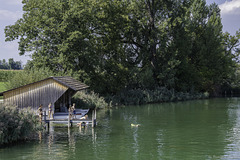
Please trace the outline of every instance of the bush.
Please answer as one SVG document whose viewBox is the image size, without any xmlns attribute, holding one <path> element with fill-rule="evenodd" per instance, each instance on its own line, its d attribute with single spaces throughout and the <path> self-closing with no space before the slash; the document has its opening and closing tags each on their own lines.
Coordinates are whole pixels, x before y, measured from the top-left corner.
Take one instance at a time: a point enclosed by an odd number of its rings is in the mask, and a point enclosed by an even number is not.
<svg viewBox="0 0 240 160">
<path fill-rule="evenodd" d="M 0 70 L 0 82 L 6 82 L 7 81 L 16 74 L 19 73 L 23 72 L 21 71 L 23 70 Z"/>
<path fill-rule="evenodd" d="M 175 90 L 174 89 L 168 90 L 167 88 L 163 87 L 159 87 L 153 90 L 144 89 L 146 90 L 136 89 L 126 90 L 114 96 L 107 96 L 106 99 L 107 102 L 111 102 L 112 105 L 136 105 L 152 103 L 157 103 L 166 102 L 179 101 L 197 99 L 208 98 L 209 96 L 209 94 L 207 92 L 203 93 L 191 93 L 175 92 Z"/>
<path fill-rule="evenodd" d="M 17 107 L 9 106 L 0 106 L 0 144 L 6 144 L 22 140 L 25 140 L 29 138 L 33 135 L 39 130 L 42 129 L 40 124 L 39 119 L 35 114 L 30 108 L 22 109 L 18 109 Z"/>
<path fill-rule="evenodd" d="M 76 92 L 78 93 L 74 95 L 73 100 L 72 98 L 73 103 L 76 103 L 76 106 L 80 106 L 80 108 L 104 108 L 109 106 L 108 102 L 107 104 L 104 98 L 99 96 L 99 94 L 92 92 L 94 91 L 90 92 L 82 91 L 80 92 Z"/>
</svg>

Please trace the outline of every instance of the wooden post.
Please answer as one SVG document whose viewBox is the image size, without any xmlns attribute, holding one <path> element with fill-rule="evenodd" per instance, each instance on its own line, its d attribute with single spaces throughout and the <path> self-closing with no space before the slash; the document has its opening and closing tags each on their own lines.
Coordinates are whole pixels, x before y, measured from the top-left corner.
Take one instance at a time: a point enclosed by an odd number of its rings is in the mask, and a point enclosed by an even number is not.
<svg viewBox="0 0 240 160">
<path fill-rule="evenodd" d="M 92 112 L 92 127 L 96 127 L 96 110 L 95 108 Z"/>
<path fill-rule="evenodd" d="M 70 118 L 71 120 L 70 116 L 70 112 L 69 110 L 68 119 L 68 129 L 70 126 Z"/>
<path fill-rule="evenodd" d="M 55 104 L 53 102 L 52 106 L 53 104 L 52 109 L 52 117 L 54 121 L 55 108 Z"/>
<path fill-rule="evenodd" d="M 71 94 L 69 90 L 68 96 L 68 100 L 69 104 L 67 105 L 70 106 L 71 104 Z"/>
<path fill-rule="evenodd" d="M 95 114 L 94 121 L 94 125 L 96 128 L 96 107 L 95 109 Z"/>
<path fill-rule="evenodd" d="M 96 120 L 96 107 L 95 110 L 95 117 L 94 117 Z"/>
<path fill-rule="evenodd" d="M 49 131 L 50 126 L 50 122 L 48 122 L 47 125 L 47 130 Z"/>
<path fill-rule="evenodd" d="M 94 127 L 94 109 L 92 112 L 92 127 Z"/>
<path fill-rule="evenodd" d="M 44 121 L 46 124 L 46 110 L 44 110 Z"/>
<path fill-rule="evenodd" d="M 46 114 L 46 110 L 44 110 L 44 122 L 47 123 L 47 130 L 49 131 L 50 126 L 50 122 L 48 120 L 48 123 L 46 119 L 47 115 Z"/>
</svg>

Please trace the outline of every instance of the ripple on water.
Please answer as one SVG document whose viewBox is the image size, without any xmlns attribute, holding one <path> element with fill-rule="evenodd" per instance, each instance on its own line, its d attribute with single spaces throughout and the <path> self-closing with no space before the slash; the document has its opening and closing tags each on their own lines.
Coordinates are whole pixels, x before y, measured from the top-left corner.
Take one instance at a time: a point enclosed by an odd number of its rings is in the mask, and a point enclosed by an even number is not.
<svg viewBox="0 0 240 160">
<path fill-rule="evenodd" d="M 94 130 L 90 127 L 85 129 L 80 130 L 76 127 L 69 130 L 67 127 L 56 127 L 51 129 L 50 133 L 43 137 L 41 141 L 37 142 L 30 142 L 23 144 L 18 144 L 14 146 L 0 149 L 0 159 L 7 160 L 43 160 L 41 159 L 62 160 L 68 159 L 77 160 L 83 157 L 86 159 L 102 159 L 106 160 L 125 159 L 143 160 L 148 159 L 192 159 L 196 160 L 209 159 L 239 159 L 240 155 L 240 106 L 239 104 L 240 98 L 232 99 L 214 99 L 198 101 L 192 101 L 176 103 L 153 104 L 140 106 L 133 106 L 117 109 L 113 109 L 105 114 L 100 113 L 103 117 L 98 116 L 99 125 Z M 138 127 L 131 127 L 131 124 L 142 124 Z"/>
</svg>

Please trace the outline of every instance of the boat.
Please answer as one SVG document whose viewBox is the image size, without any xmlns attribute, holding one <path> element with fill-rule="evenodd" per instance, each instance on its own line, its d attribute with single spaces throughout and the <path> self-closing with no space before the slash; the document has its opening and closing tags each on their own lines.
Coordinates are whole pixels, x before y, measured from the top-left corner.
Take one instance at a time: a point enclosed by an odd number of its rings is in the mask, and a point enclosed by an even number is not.
<svg viewBox="0 0 240 160">
<path fill-rule="evenodd" d="M 89 111 L 89 109 L 76 109 L 76 113 L 77 114 L 73 115 L 73 119 L 80 119 L 86 115 Z M 67 119 L 69 118 L 69 112 L 58 112 L 54 113 L 54 120 Z"/>
</svg>

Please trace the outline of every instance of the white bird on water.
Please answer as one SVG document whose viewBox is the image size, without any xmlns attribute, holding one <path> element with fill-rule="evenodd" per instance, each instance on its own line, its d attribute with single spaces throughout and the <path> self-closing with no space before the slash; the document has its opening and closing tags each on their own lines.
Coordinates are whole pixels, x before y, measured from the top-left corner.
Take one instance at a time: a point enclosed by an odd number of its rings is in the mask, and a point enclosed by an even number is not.
<svg viewBox="0 0 240 160">
<path fill-rule="evenodd" d="M 131 127 L 139 127 L 141 125 L 139 124 L 131 124 Z"/>
</svg>

